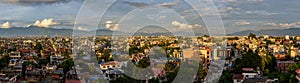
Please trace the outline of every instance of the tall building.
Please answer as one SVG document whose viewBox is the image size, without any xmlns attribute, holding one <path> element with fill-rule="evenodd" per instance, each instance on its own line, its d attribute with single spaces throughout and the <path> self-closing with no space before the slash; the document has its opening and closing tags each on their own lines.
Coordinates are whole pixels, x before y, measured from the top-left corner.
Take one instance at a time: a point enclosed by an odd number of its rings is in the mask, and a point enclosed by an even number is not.
<svg viewBox="0 0 300 83">
<path fill-rule="evenodd" d="M 209 69 L 209 67 L 211 60 L 211 48 L 209 47 L 200 47 L 200 57 L 205 57 L 205 60 L 206 68 Z"/>
</svg>

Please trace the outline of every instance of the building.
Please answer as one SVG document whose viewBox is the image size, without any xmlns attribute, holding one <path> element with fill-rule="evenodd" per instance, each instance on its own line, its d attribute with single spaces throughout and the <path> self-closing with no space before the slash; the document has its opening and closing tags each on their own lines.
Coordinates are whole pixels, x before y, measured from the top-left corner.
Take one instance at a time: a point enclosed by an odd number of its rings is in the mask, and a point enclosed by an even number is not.
<svg viewBox="0 0 300 83">
<path fill-rule="evenodd" d="M 181 55 L 180 57 L 181 53 L 179 50 L 174 50 L 173 55 L 174 58 L 180 59 Z"/>
<path fill-rule="evenodd" d="M 64 58 L 65 57 L 59 55 L 57 56 L 50 56 L 50 64 L 58 64 L 62 62 L 63 62 Z"/>
<path fill-rule="evenodd" d="M 17 81 L 17 75 L 11 75 L 0 73 L 0 83 L 16 83 Z"/>
<path fill-rule="evenodd" d="M 199 55 L 199 51 L 198 51 L 191 49 L 187 49 L 183 50 L 183 57 L 184 59 L 197 60 L 202 60 L 200 59 L 201 57 Z"/>
<path fill-rule="evenodd" d="M 247 79 L 252 78 L 259 77 L 259 72 L 256 71 L 252 68 L 242 68 L 243 73 L 242 71 L 243 78 L 244 77 Z"/>
<path fill-rule="evenodd" d="M 64 74 L 62 69 L 58 69 L 54 71 L 53 70 L 52 76 L 52 80 L 63 80 L 63 76 Z"/>
<path fill-rule="evenodd" d="M 200 57 L 204 57 L 205 59 L 206 68 L 209 69 L 209 67 L 211 60 L 211 48 L 207 47 L 200 47 Z"/>
<path fill-rule="evenodd" d="M 288 72 L 288 68 L 290 65 L 291 64 L 296 63 L 293 61 L 277 61 L 277 65 L 276 69 L 281 72 L 283 73 L 287 73 Z"/>
<path fill-rule="evenodd" d="M 221 56 L 222 57 L 225 57 L 227 49 L 226 51 L 226 49 L 219 46 L 220 47 L 214 47 L 212 52 L 211 55 L 211 59 L 214 60 L 219 60 Z"/>
<path fill-rule="evenodd" d="M 12 59 L 19 60 L 21 57 L 20 52 L 13 51 L 15 52 L 10 52 L 9 55 L 10 59 Z"/>
<path fill-rule="evenodd" d="M 291 49 L 290 56 L 293 58 L 297 56 L 298 56 L 298 48 L 292 47 Z"/>
<path fill-rule="evenodd" d="M 233 83 L 243 83 L 243 82 L 245 79 L 243 75 L 241 74 L 233 74 L 233 78 L 231 79 L 233 79 Z"/>
<path fill-rule="evenodd" d="M 120 69 L 121 67 L 121 63 L 116 61 L 110 61 L 112 62 L 108 62 L 101 64 L 100 65 L 100 69 L 102 70 L 115 69 Z"/>
</svg>

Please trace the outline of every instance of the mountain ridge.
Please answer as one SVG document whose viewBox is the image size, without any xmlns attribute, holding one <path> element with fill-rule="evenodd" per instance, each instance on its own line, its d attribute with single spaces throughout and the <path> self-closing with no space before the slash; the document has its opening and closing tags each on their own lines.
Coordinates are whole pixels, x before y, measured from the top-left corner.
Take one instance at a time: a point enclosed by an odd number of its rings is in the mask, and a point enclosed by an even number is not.
<svg viewBox="0 0 300 83">
<path fill-rule="evenodd" d="M 93 34 L 94 31 L 90 31 L 78 30 L 73 31 L 73 29 L 59 28 L 61 29 L 55 28 L 47 28 L 32 26 L 28 27 L 20 27 L 4 28 L 0 28 L 0 36 L 9 36 L 7 37 L 14 36 L 46 36 L 44 35 L 51 36 L 72 36 L 73 34 L 73 32 L 76 32 L 78 34 Z M 272 29 L 256 31 L 250 30 L 241 31 L 228 34 L 226 35 L 229 36 L 246 36 L 250 34 L 248 33 L 253 33 L 257 35 L 263 35 L 282 36 L 288 35 L 295 36 L 300 36 L 300 28 L 288 28 L 286 29 Z M 139 36 L 143 35 L 154 36 L 164 35 L 171 36 L 176 36 L 172 34 L 182 35 L 191 34 L 191 33 L 183 31 L 176 31 L 178 32 L 173 32 L 173 34 L 169 32 L 154 32 L 156 33 L 138 32 L 131 34 L 133 35 Z M 97 29 L 96 31 L 96 35 L 98 36 L 102 36 L 121 35 L 130 35 L 130 33 L 118 31 L 114 31 L 107 29 Z M 205 34 L 194 32 L 195 36 L 201 36 Z"/>
</svg>

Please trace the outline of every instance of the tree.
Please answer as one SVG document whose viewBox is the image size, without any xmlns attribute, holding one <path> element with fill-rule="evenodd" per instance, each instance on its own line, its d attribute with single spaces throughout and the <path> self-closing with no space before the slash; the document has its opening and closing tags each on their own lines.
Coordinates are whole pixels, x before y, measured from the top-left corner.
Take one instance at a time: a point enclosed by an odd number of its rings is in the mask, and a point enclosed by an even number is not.
<svg viewBox="0 0 300 83">
<path fill-rule="evenodd" d="M 236 59 L 233 66 L 233 69 L 235 73 L 241 73 L 242 70 L 241 69 L 246 67 L 249 68 L 254 68 L 254 69 L 258 67 L 261 67 L 261 58 L 257 53 L 257 52 L 255 53 L 251 50 L 250 50 L 244 55 L 243 55 L 242 59 Z"/>
<path fill-rule="evenodd" d="M 3 58 L 0 59 L 0 70 L 8 65 L 10 58 L 8 54 L 3 54 L 5 55 L 1 57 Z"/>
<path fill-rule="evenodd" d="M 42 50 L 43 49 L 41 43 L 39 42 L 38 41 L 35 47 L 34 46 L 35 50 Z"/>
<path fill-rule="evenodd" d="M 204 79 L 206 75 L 206 73 L 204 69 L 202 64 L 199 64 L 198 71 L 197 72 L 197 76 L 196 76 L 198 80 L 195 80 L 198 82 L 202 82 L 201 78 L 202 79 Z"/>
<path fill-rule="evenodd" d="M 39 59 L 38 64 L 41 65 L 46 65 L 51 61 L 48 59 Z"/>
<path fill-rule="evenodd" d="M 63 62 L 58 65 L 58 67 L 63 68 L 64 73 L 67 73 L 70 69 L 73 65 L 74 67 L 74 64 L 73 59 L 69 59 L 71 58 L 64 60 Z"/>
<path fill-rule="evenodd" d="M 266 65 L 270 64 L 272 60 L 272 56 L 270 55 L 269 54 L 266 50 L 264 50 L 260 52 L 264 55 L 260 55 L 261 61 L 261 69 L 264 71 Z"/>
<path fill-rule="evenodd" d="M 148 67 L 151 63 L 150 64 L 150 59 L 148 58 L 145 58 L 141 59 L 138 63 L 137 67 L 144 68 Z"/>
<path fill-rule="evenodd" d="M 66 51 L 62 53 L 62 56 L 64 56 L 64 58 L 68 58 L 66 59 L 70 58 L 70 53 Z"/>
<path fill-rule="evenodd" d="M 252 33 L 249 33 L 248 38 L 256 39 L 256 35 Z"/>
<path fill-rule="evenodd" d="M 225 70 L 222 72 L 222 75 L 219 80 L 218 83 L 233 83 L 232 76 L 233 78 L 233 74 L 229 71 Z"/>
</svg>

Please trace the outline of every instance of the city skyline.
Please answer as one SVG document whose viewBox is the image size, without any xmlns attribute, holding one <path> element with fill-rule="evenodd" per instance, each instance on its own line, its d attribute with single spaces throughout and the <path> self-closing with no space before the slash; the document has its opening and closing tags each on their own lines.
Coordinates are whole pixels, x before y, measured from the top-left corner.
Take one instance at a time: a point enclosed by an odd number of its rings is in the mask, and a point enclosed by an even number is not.
<svg viewBox="0 0 300 83">
<path fill-rule="evenodd" d="M 254 30 L 275 29 L 298 28 L 299 26 L 298 14 L 300 12 L 296 9 L 299 7 L 296 3 L 300 2 L 296 0 L 285 1 L 279 0 L 215 0 L 214 2 L 223 20 L 224 26 L 227 33 L 230 33 L 247 30 Z M 0 7 L 2 11 L 0 14 L 0 18 L 1 28 L 21 27 L 36 26 L 47 28 L 62 28 L 73 29 L 77 13 L 78 13 L 84 1 L 82 0 L 64 0 L 66 1 L 54 0 L 32 1 L 21 0 L 19 1 L 1 0 Z M 164 21 L 164 19 L 168 19 L 165 24 L 169 24 L 169 27 L 174 27 L 180 30 L 184 30 L 189 28 L 193 28 L 195 32 L 203 30 L 203 28 L 206 28 L 203 22 L 201 22 L 201 18 L 194 13 L 195 11 L 187 6 L 184 2 L 179 0 L 145 1 L 134 1 L 118 0 L 115 5 L 109 9 L 112 10 L 107 12 L 99 25 L 98 29 L 104 29 L 117 30 L 119 29 L 118 25 L 111 24 L 108 28 L 106 23 L 112 22 L 116 24 L 122 18 L 121 16 L 131 11 L 136 8 L 148 6 L 153 5 L 158 5 L 163 7 L 170 8 L 179 13 L 183 18 L 188 20 L 187 24 L 182 21 L 174 19 L 170 19 L 173 15 L 167 16 L 163 12 L 147 16 L 145 16 L 149 19 L 153 19 L 157 20 Z M 207 7 L 199 10 L 203 11 L 209 11 L 214 8 Z M 87 16 L 86 23 L 81 25 L 89 25 L 88 19 L 94 16 Z M 94 30 L 87 27 L 81 27 L 80 30 Z M 209 13 L 201 15 L 210 15 Z M 135 25 L 133 24 L 127 24 L 130 25 Z M 138 22 L 135 23 L 139 24 Z"/>
</svg>

